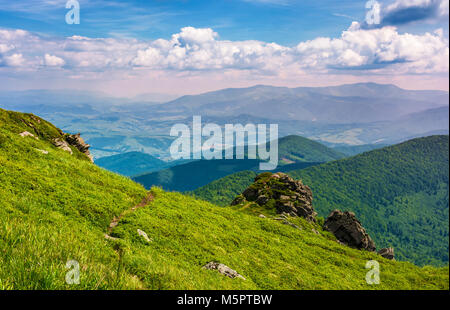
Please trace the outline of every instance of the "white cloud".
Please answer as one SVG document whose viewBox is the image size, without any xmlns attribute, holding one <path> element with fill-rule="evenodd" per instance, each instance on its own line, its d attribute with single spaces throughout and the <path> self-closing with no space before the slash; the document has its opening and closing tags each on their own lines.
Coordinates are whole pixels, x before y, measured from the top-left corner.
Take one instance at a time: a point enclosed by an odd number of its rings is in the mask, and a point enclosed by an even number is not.
<svg viewBox="0 0 450 310">
<path fill-rule="evenodd" d="M 17 54 L 17 53 L 15 54 L 11 54 L 13 55 L 3 57 L 4 59 L 5 64 L 11 67 L 22 67 L 26 66 L 26 61 L 23 56 L 22 54 Z"/>
<path fill-rule="evenodd" d="M 65 61 L 61 58 L 49 54 L 45 54 L 44 59 L 45 64 L 46 66 L 55 67 L 59 67 L 64 65 L 65 63 Z"/>
<path fill-rule="evenodd" d="M 94 73 L 114 70 L 132 73 L 136 70 L 158 70 L 188 72 L 236 70 L 252 71 L 256 75 L 282 75 L 295 70 L 299 72 L 322 73 L 346 70 L 357 70 L 381 73 L 401 73 L 424 74 L 445 73 L 449 71 L 448 54 L 448 39 L 443 37 L 442 30 L 418 35 L 399 33 L 395 27 L 387 27 L 376 29 L 362 29 L 358 23 L 354 23 L 337 38 L 320 37 L 291 47 L 258 41 L 234 41 L 220 40 L 218 34 L 209 28 L 200 29 L 187 26 L 169 39 L 160 39 L 152 41 L 129 39 L 74 37 L 52 39 L 38 36 L 23 30 L 0 30 L 0 58 L 3 67 L 25 67 L 37 69 L 43 66 L 58 68 L 64 66 L 64 70 L 72 70 L 74 76 L 89 72 Z"/>
</svg>

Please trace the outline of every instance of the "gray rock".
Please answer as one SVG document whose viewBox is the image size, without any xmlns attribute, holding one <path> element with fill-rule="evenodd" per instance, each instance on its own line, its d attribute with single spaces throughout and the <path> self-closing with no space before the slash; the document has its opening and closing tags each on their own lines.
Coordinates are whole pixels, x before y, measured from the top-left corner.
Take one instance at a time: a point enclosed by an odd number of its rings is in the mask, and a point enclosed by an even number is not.
<svg viewBox="0 0 450 310">
<path fill-rule="evenodd" d="M 90 145 L 86 143 L 85 142 L 83 138 L 81 137 L 80 133 L 73 135 L 69 135 L 66 137 L 66 141 L 71 145 L 78 149 L 79 151 L 83 153 L 93 162 L 93 158 L 89 151 Z"/>
<path fill-rule="evenodd" d="M 342 212 L 338 210 L 334 210 L 329 216 L 326 220 L 324 224 L 324 229 L 329 231 L 333 233 L 339 241 L 351 247 L 359 249 L 364 249 L 370 251 L 375 251 L 375 244 L 356 217 L 354 213 L 346 211 L 347 212 Z"/>
<path fill-rule="evenodd" d="M 48 155 L 50 153 L 48 151 L 39 149 L 34 149 L 37 151 L 45 155 Z"/>
<path fill-rule="evenodd" d="M 378 254 L 379 254 L 383 257 L 387 259 L 394 260 L 395 256 L 394 253 L 394 249 L 392 248 L 384 248 L 380 250 L 379 249 Z"/>
<path fill-rule="evenodd" d="M 230 278 L 240 278 L 244 280 L 245 280 L 245 278 L 234 270 L 223 264 L 215 262 L 210 262 L 203 267 L 205 269 L 212 270 L 216 270 L 223 275 L 226 276 Z"/>
<path fill-rule="evenodd" d="M 36 139 L 37 141 L 38 139 L 38 137 L 36 137 L 31 133 L 27 131 L 25 131 L 19 134 L 21 137 L 31 137 Z"/>
<path fill-rule="evenodd" d="M 312 205 L 312 194 L 311 189 L 300 181 L 297 181 L 293 179 L 286 174 L 280 173 L 271 174 L 266 172 L 259 175 L 255 178 L 255 182 L 233 201 L 231 205 L 236 205 L 244 203 L 247 201 L 256 203 L 261 206 L 266 206 L 270 200 L 275 200 L 275 206 L 277 213 L 284 213 L 290 216 L 297 216 L 302 217 L 312 222 L 316 222 L 316 213 Z"/>
<path fill-rule="evenodd" d="M 73 152 L 68 143 L 64 140 L 60 138 L 57 138 L 53 140 L 53 144 L 58 148 L 68 152 L 71 154 L 73 154 Z"/>
<path fill-rule="evenodd" d="M 137 229 L 137 231 L 138 235 L 143 237 L 147 242 L 152 242 L 152 241 L 145 232 L 139 229 Z"/>
</svg>

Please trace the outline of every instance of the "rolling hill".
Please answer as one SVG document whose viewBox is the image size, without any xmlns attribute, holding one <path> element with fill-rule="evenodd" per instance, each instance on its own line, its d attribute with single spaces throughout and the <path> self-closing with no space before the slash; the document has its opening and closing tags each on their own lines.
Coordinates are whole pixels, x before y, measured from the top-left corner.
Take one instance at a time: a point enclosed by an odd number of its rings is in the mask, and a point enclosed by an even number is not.
<svg viewBox="0 0 450 310">
<path fill-rule="evenodd" d="M 149 172 L 159 170 L 167 167 L 167 163 L 152 156 L 148 154 L 137 152 L 128 152 L 122 154 L 99 158 L 94 161 L 99 166 L 108 170 L 127 176 L 132 176 L 140 174 L 145 172 Z"/>
<path fill-rule="evenodd" d="M 227 175 L 237 172 L 247 170 L 259 170 L 259 160 L 243 159 L 245 160 L 200 160 L 181 165 L 176 166 L 156 172 L 141 175 L 133 178 L 137 182 L 142 184 L 148 189 L 154 186 L 160 186 L 166 190 L 175 191 L 189 191 L 194 190 L 211 182 Z M 341 153 L 333 150 L 317 142 L 298 136 L 289 136 L 279 139 L 279 155 L 280 165 L 276 171 L 286 171 L 294 169 L 302 168 L 319 163 L 339 159 L 345 156 Z"/>
<path fill-rule="evenodd" d="M 95 163 L 99 166 L 108 170 L 114 172 L 130 177 L 161 170 L 170 167 L 182 164 L 188 162 L 188 160 L 180 160 L 168 162 L 159 159 L 151 155 L 140 152 L 128 152 L 126 153 L 103 157 L 95 160 Z"/>
<path fill-rule="evenodd" d="M 296 229 L 268 218 L 263 218 L 208 203 L 177 193 L 168 193 L 156 188 L 149 192 L 129 179 L 102 169 L 91 163 L 85 155 L 73 149 L 71 154 L 54 146 L 53 139 L 64 139 L 63 133 L 51 124 L 33 115 L 0 110 L 0 289 L 93 289 L 215 289 L 219 290 L 236 289 L 436 289 L 449 290 L 449 268 L 417 267 L 410 263 L 387 260 L 375 253 L 357 250 L 337 243 L 334 237 L 316 225 L 301 221 L 297 223 L 302 229 Z M 367 271 L 366 262 L 374 259 L 380 262 L 382 272 L 380 285 L 368 285 L 365 280 Z M 216 271 L 202 268 L 207 262 L 218 261 L 238 271 L 245 279 L 225 277 Z M 67 262 L 79 263 L 80 277 L 79 284 L 67 284 Z M 19 135 L 26 131 L 34 135 Z"/>
</svg>

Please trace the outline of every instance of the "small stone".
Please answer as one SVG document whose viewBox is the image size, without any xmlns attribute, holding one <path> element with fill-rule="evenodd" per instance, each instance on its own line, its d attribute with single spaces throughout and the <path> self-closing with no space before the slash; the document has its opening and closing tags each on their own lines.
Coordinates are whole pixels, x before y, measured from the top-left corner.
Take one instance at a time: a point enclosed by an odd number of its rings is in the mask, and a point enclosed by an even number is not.
<svg viewBox="0 0 450 310">
<path fill-rule="evenodd" d="M 39 152 L 40 152 L 45 155 L 49 154 L 49 152 L 45 150 L 37 149 L 35 149 Z"/>
<path fill-rule="evenodd" d="M 148 242 L 152 242 L 152 241 L 145 232 L 139 229 L 137 229 L 137 231 L 139 235 L 140 236 L 141 236 Z"/>
<path fill-rule="evenodd" d="M 110 235 L 106 234 L 104 235 L 105 239 L 113 241 L 118 240 L 118 238 L 112 237 Z"/>
<path fill-rule="evenodd" d="M 34 136 L 34 135 L 27 131 L 25 131 L 19 134 L 21 137 L 32 137 L 36 139 L 37 141 L 38 139 L 38 138 Z"/>
<path fill-rule="evenodd" d="M 261 215 L 260 213 L 259 218 L 266 218 L 266 216 L 262 214 Z"/>
<path fill-rule="evenodd" d="M 203 267 L 205 269 L 212 270 L 216 270 L 223 275 L 228 277 L 231 278 L 240 278 L 244 280 L 246 280 L 245 278 L 234 270 L 223 264 L 215 262 L 210 262 Z"/>
</svg>

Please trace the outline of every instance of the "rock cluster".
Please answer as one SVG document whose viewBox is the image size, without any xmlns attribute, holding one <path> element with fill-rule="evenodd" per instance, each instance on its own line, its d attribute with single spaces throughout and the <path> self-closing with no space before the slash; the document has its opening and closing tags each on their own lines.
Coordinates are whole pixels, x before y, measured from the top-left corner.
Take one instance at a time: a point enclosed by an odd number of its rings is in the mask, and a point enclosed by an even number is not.
<svg viewBox="0 0 450 310">
<path fill-rule="evenodd" d="M 334 210 L 329 216 L 326 220 L 324 224 L 324 229 L 329 231 L 333 233 L 340 242 L 354 248 L 360 249 L 364 249 L 370 251 L 375 251 L 375 244 L 356 217 L 354 213 L 348 211 L 344 212 L 338 210 Z"/>
<path fill-rule="evenodd" d="M 293 216 L 303 217 L 309 221 L 315 222 L 317 213 L 314 210 L 312 204 L 312 193 L 311 189 L 300 181 L 295 180 L 283 173 L 276 173 L 274 174 L 266 172 L 259 175 L 255 178 L 255 182 L 250 186 L 239 196 L 231 204 L 236 205 L 248 202 L 253 202 L 261 206 L 275 207 L 278 213 Z"/>
<path fill-rule="evenodd" d="M 245 278 L 234 270 L 223 264 L 215 262 L 210 262 L 203 267 L 205 269 L 213 270 L 217 270 L 220 273 L 230 278 L 240 278 L 244 280 L 245 280 Z"/>
<path fill-rule="evenodd" d="M 78 149 L 79 151 L 83 153 L 93 162 L 93 158 L 89 151 L 90 145 L 86 143 L 85 142 L 83 138 L 81 138 L 80 133 L 73 135 L 69 135 L 66 137 L 66 141 L 71 145 Z"/>
<path fill-rule="evenodd" d="M 67 135 L 66 134 L 65 139 L 61 138 L 57 138 L 53 140 L 53 143 L 56 147 L 68 152 L 72 155 L 73 152 L 70 146 L 72 146 L 79 150 L 79 151 L 83 153 L 89 158 L 91 162 L 93 162 L 93 158 L 89 151 L 90 145 L 85 143 L 84 139 L 80 137 L 80 133 L 73 135 Z"/>
</svg>

